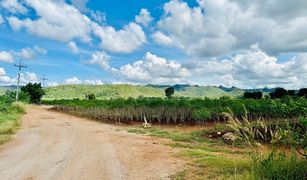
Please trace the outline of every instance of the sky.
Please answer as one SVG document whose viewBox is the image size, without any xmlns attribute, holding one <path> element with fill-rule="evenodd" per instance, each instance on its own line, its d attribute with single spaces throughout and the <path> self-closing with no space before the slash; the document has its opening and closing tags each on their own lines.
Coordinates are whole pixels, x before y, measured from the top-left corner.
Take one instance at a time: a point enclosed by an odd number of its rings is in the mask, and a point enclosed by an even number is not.
<svg viewBox="0 0 307 180">
<path fill-rule="evenodd" d="M 17 68 L 13 66 L 21 60 L 28 67 L 22 69 L 21 81 L 24 85 L 29 82 L 40 82 L 43 76 L 48 78 L 45 85 L 52 86 L 63 84 L 118 84 L 122 83 L 137 84 L 191 84 L 247 88 L 282 87 L 289 89 L 297 89 L 307 86 L 307 0 L 284 1 L 276 0 L 259 0 L 255 1 L 241 0 L 117 0 L 0 0 L 0 85 L 9 85 L 16 84 Z"/>
</svg>

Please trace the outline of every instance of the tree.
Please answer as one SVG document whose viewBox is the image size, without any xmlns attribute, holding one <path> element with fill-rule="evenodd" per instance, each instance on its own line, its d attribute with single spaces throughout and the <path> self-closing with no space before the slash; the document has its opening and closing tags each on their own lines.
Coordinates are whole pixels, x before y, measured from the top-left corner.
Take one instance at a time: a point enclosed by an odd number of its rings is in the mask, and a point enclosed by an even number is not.
<svg viewBox="0 0 307 180">
<path fill-rule="evenodd" d="M 307 88 L 301 88 L 298 93 L 298 96 L 303 97 L 303 96 L 307 98 Z"/>
<path fill-rule="evenodd" d="M 276 88 L 275 91 L 270 93 L 270 96 L 272 99 L 277 98 L 282 98 L 284 96 L 288 95 L 288 91 L 283 88 Z"/>
<path fill-rule="evenodd" d="M 256 91 L 258 92 L 244 92 L 243 98 L 244 96 L 244 98 L 253 99 L 262 99 L 263 94 L 262 93 L 261 91 Z"/>
<path fill-rule="evenodd" d="M 45 92 L 42 87 L 40 83 L 28 83 L 27 85 L 21 88 L 21 91 L 29 95 L 30 97 L 30 102 L 32 103 L 39 104 L 41 102 L 41 98 L 42 98 L 44 94 L 45 96 Z"/>
<path fill-rule="evenodd" d="M 175 91 L 173 87 L 167 87 L 169 88 L 165 89 L 165 95 L 169 98 L 171 98 Z"/>
</svg>

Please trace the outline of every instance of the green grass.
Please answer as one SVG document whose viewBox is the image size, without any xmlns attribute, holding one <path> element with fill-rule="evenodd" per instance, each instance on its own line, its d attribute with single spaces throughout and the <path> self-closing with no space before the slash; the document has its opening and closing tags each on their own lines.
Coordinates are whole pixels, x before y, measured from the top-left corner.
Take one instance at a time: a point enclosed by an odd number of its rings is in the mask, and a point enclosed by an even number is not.
<svg viewBox="0 0 307 180">
<path fill-rule="evenodd" d="M 20 104 L 13 104 L 12 107 L 9 108 L 9 111 L 5 112 L 0 112 L 0 144 L 2 144 L 10 140 L 12 135 L 15 133 L 18 128 L 20 124 L 20 119 L 21 117 L 24 113 L 23 107 L 20 106 Z"/>
<path fill-rule="evenodd" d="M 174 141 L 183 142 L 204 142 L 207 140 L 201 137 L 202 133 L 201 131 L 196 131 L 188 133 L 181 132 L 177 131 L 171 131 L 163 130 L 159 128 L 154 128 L 154 127 L 152 128 L 132 128 L 128 129 L 128 132 L 140 134 L 147 134 L 151 136 L 170 139 Z"/>
</svg>

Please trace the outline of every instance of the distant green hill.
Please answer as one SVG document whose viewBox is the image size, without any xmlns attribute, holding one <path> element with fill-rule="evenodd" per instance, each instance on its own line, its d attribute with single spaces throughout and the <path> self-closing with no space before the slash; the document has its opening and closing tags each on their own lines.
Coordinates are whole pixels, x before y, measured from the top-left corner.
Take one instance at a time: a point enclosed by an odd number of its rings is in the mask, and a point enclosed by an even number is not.
<svg viewBox="0 0 307 180">
<path fill-rule="evenodd" d="M 4 95 L 7 90 L 16 90 L 16 86 L 14 85 L 10 86 L 0 86 L 0 95 Z"/>
<path fill-rule="evenodd" d="M 122 98 L 126 98 L 131 97 L 136 98 L 141 96 L 146 97 L 162 97 L 164 96 L 164 92 L 159 89 L 151 87 L 132 85 L 127 85 L 123 84 L 119 85 L 64 85 L 53 87 L 46 88 L 46 94 L 43 99 L 72 99 L 77 98 L 84 99 L 86 94 L 94 93 L 97 99 L 101 99 Z"/>
<path fill-rule="evenodd" d="M 163 85 L 159 86 L 151 85 L 144 86 L 136 85 L 120 84 L 122 85 L 64 85 L 53 87 L 46 88 L 46 94 L 43 99 L 72 99 L 77 98 L 84 99 L 86 94 L 94 93 L 97 99 L 125 98 L 132 97 L 132 98 L 143 97 L 165 97 L 164 89 L 168 87 L 167 85 Z M 213 98 L 218 98 L 222 96 L 237 97 L 243 95 L 244 91 L 239 89 L 236 89 L 232 91 L 225 91 L 219 87 L 207 86 L 201 86 L 179 85 L 174 85 L 175 91 L 174 97 L 181 97 L 202 98 L 206 97 Z"/>
</svg>

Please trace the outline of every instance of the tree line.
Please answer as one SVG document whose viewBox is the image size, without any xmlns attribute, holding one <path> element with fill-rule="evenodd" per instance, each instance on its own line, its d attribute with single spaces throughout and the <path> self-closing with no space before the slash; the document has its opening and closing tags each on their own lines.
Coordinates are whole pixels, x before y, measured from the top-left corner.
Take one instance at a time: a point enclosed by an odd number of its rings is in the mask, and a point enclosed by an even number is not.
<svg viewBox="0 0 307 180">
<path fill-rule="evenodd" d="M 302 88 L 297 91 L 293 90 L 287 90 L 283 88 L 276 88 L 275 91 L 271 92 L 268 96 L 265 96 L 265 98 L 272 98 L 270 99 L 282 98 L 286 96 L 297 97 L 303 97 L 307 98 L 307 88 Z M 260 91 L 254 91 L 256 92 L 250 91 L 246 91 L 248 92 L 244 92 L 243 97 L 249 99 L 262 99 L 263 97 L 263 93 Z"/>
</svg>

